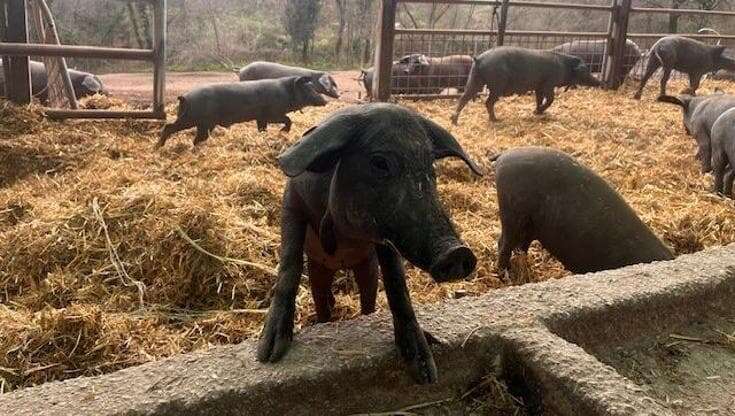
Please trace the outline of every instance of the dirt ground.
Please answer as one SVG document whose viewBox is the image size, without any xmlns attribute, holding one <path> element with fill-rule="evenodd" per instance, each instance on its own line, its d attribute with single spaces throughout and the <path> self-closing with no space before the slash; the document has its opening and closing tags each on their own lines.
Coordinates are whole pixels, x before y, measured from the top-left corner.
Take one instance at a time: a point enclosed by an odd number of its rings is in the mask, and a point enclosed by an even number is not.
<svg viewBox="0 0 735 416">
<path fill-rule="evenodd" d="M 152 73 L 118 73 L 102 75 L 100 77 L 113 96 L 129 103 L 135 107 L 145 107 L 151 104 L 152 99 L 153 77 Z M 217 83 L 233 82 L 237 81 L 237 75 L 231 72 L 166 72 L 166 84 L 165 99 L 167 103 L 174 103 L 177 97 L 196 87 L 208 84 Z M 365 92 L 356 80 L 360 71 L 336 71 L 331 73 L 341 92 L 341 99 L 348 102 L 358 100 Z"/>
<path fill-rule="evenodd" d="M 681 327 L 652 339 L 633 345 L 620 346 L 598 357 L 604 362 L 614 367 L 623 375 L 649 390 L 650 394 L 665 406 L 674 409 L 678 415 L 685 416 L 709 415 L 716 416 L 730 416 L 735 414 L 735 316 L 724 317 L 720 316 L 688 326 Z"/>
</svg>

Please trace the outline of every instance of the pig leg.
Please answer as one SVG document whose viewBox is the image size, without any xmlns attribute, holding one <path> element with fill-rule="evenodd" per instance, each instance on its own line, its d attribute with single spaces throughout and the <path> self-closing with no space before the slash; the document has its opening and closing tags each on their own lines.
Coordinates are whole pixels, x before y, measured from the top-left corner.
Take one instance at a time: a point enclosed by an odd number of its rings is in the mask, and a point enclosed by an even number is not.
<svg viewBox="0 0 735 416">
<path fill-rule="evenodd" d="M 724 178 L 727 167 L 727 158 L 723 151 L 716 149 L 712 156 L 712 167 L 714 179 L 713 185 L 712 192 L 716 194 L 721 194 L 721 195 L 725 193 L 724 182 Z"/>
<path fill-rule="evenodd" d="M 166 142 L 170 136 L 180 131 L 194 127 L 196 125 L 192 122 L 178 119 L 172 123 L 166 124 L 160 134 L 159 140 L 155 147 L 158 148 L 162 147 Z"/>
<path fill-rule="evenodd" d="M 423 384 L 437 383 L 437 369 L 424 332 L 420 327 L 411 304 L 405 280 L 405 273 L 401 259 L 396 251 L 390 246 L 381 244 L 376 247 L 377 255 L 382 273 L 387 298 L 393 318 L 395 342 L 403 358 L 408 364 L 411 371 L 418 383 Z"/>
<path fill-rule="evenodd" d="M 378 272 L 379 272 L 377 259 L 373 254 L 370 258 L 353 268 L 353 270 L 360 294 L 361 312 L 364 316 L 373 313 L 375 309 L 376 296 L 377 292 Z"/>
<path fill-rule="evenodd" d="M 494 107 L 496 102 L 498 101 L 498 97 L 491 91 L 490 91 L 485 103 L 487 112 L 488 112 L 489 120 L 491 122 L 497 122 L 498 120 L 495 114 Z"/>
<path fill-rule="evenodd" d="M 328 268 L 309 258 L 308 263 L 308 270 L 311 290 L 317 315 L 317 320 L 321 323 L 328 322 L 331 318 L 331 314 L 335 303 L 335 299 L 332 290 L 332 286 L 334 279 L 335 271 Z"/>
<path fill-rule="evenodd" d="M 267 121 L 259 119 L 257 121 L 257 128 L 259 132 L 261 132 L 266 131 L 267 127 Z"/>
<path fill-rule="evenodd" d="M 282 210 L 281 235 L 281 252 L 279 261 L 278 276 L 270 306 L 257 348 L 257 359 L 261 362 L 275 362 L 281 359 L 290 346 L 293 336 L 293 331 L 295 308 L 295 301 L 303 268 L 303 247 L 307 224 L 297 204 L 295 193 L 290 192 L 287 187 Z"/>
<path fill-rule="evenodd" d="M 214 128 L 214 126 L 208 125 L 201 125 L 197 127 L 197 133 L 195 137 L 193 142 L 194 146 L 198 146 L 208 139 L 211 132 Z"/>
<path fill-rule="evenodd" d="M 702 74 L 694 73 L 690 73 L 689 76 L 689 81 L 690 87 L 681 92 L 683 93 L 681 94 L 696 95 L 696 91 L 699 87 L 701 80 Z"/>
<path fill-rule="evenodd" d="M 673 68 L 664 66 L 662 76 L 660 82 L 660 94 L 661 96 L 666 95 L 666 86 L 670 77 Z"/>
<path fill-rule="evenodd" d="M 280 130 L 283 132 L 290 132 L 291 126 L 292 126 L 292 122 L 290 118 L 289 117 L 284 115 L 282 119 L 279 119 L 278 123 L 284 123 L 284 127 Z"/>
<path fill-rule="evenodd" d="M 641 99 L 642 92 L 646 84 L 650 78 L 660 66 L 660 62 L 657 56 L 652 52 L 649 59 L 644 75 L 641 79 L 639 87 L 637 91 L 634 96 L 634 99 Z"/>
<path fill-rule="evenodd" d="M 451 120 L 454 125 L 458 125 L 458 119 L 459 115 L 468 102 L 475 98 L 482 89 L 484 85 L 476 76 L 471 76 L 468 80 L 463 94 L 460 98 L 454 113 L 451 117 Z"/>
<path fill-rule="evenodd" d="M 735 179 L 735 172 L 733 172 L 732 163 L 725 174 L 724 179 L 724 194 L 729 197 L 733 199 L 733 183 Z"/>
<path fill-rule="evenodd" d="M 550 107 L 554 100 L 554 92 L 552 88 L 551 90 L 539 91 L 538 90 L 536 94 L 537 98 L 537 108 L 535 113 L 538 115 L 544 114 L 544 111 Z"/>
<path fill-rule="evenodd" d="M 527 231 L 526 221 L 515 218 L 511 219 L 506 216 L 502 215 L 503 210 L 501 207 L 501 234 L 498 243 L 498 258 L 497 267 L 498 271 L 510 271 L 510 262 L 513 250 L 520 247 L 526 252 L 530 244 L 533 240 Z"/>
<path fill-rule="evenodd" d="M 695 139 L 698 145 L 698 151 L 696 155 L 697 159 L 699 159 L 701 164 L 701 170 L 703 174 L 712 171 L 712 160 L 711 139 L 709 135 L 701 128 L 697 128 L 694 133 Z"/>
</svg>

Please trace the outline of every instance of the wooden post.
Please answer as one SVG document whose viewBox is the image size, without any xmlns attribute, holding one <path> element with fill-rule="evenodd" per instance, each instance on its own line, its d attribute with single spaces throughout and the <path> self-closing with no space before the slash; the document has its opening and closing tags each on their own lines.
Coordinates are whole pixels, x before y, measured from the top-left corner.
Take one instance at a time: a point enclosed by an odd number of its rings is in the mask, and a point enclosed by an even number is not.
<svg viewBox="0 0 735 416">
<path fill-rule="evenodd" d="M 616 4 L 617 0 L 611 0 L 610 7 L 611 7 L 607 30 L 606 43 L 601 70 L 601 80 L 605 86 L 609 84 L 611 73 L 611 67 L 609 63 L 613 54 L 613 34 L 615 26 L 617 11 L 618 8 Z"/>
<path fill-rule="evenodd" d="M 159 119 L 166 119 L 165 108 L 164 94 L 165 88 L 165 72 L 166 52 L 165 48 L 166 42 L 166 0 L 158 0 L 154 2 L 154 85 L 153 102 L 153 111 Z"/>
<path fill-rule="evenodd" d="M 2 78 L 3 89 L 0 93 L 6 97 L 9 95 L 7 80 L 10 78 L 9 65 L 9 56 L 2 56 L 0 58 L 3 62 L 2 69 L 3 67 L 3 73 L 1 74 Z M 5 2 L 0 2 L 0 41 L 5 41 L 7 34 L 6 4 Z"/>
<path fill-rule="evenodd" d="M 8 96 L 10 100 L 17 104 L 29 104 L 31 101 L 31 82 L 29 64 L 30 61 L 28 56 L 15 56 L 8 59 L 9 76 L 6 82 L 8 89 Z M 28 30 L 25 0 L 6 0 L 7 8 L 7 20 L 8 24 L 7 33 L 7 42 L 12 43 L 28 43 Z"/>
<path fill-rule="evenodd" d="M 380 18 L 378 24 L 378 40 L 375 51 L 375 58 L 373 87 L 373 97 L 379 101 L 386 101 L 390 98 L 391 92 L 391 77 L 393 57 L 393 48 L 397 0 L 381 0 Z"/>
<path fill-rule="evenodd" d="M 498 25 L 498 29 L 496 46 L 504 46 L 504 39 L 506 31 L 508 13 L 509 5 L 509 0 L 503 0 L 500 11 L 500 17 Z"/>
<path fill-rule="evenodd" d="M 605 83 L 608 89 L 616 89 L 620 87 L 625 77 L 623 70 L 625 58 L 627 34 L 629 17 L 631 6 L 631 0 L 615 0 L 615 5 L 613 10 L 614 20 L 612 30 L 612 37 L 608 42 L 608 51 L 612 52 L 608 60 L 606 71 L 608 78 Z"/>
<path fill-rule="evenodd" d="M 68 71 L 65 57 L 58 57 L 54 62 L 53 58 L 45 57 L 43 60 L 46 65 L 49 94 L 49 102 L 59 101 L 62 97 L 52 97 L 51 85 L 52 79 L 52 71 L 55 70 L 60 76 L 62 82 L 63 92 L 70 109 L 78 109 L 78 105 L 74 89 Z M 59 46 L 60 41 L 53 16 L 45 0 L 34 0 L 30 4 L 35 5 L 34 10 L 35 16 L 38 20 L 37 25 L 38 34 L 41 42 L 50 42 Z M 44 30 L 48 27 L 48 33 Z M 54 66 L 49 64 L 55 62 Z"/>
</svg>

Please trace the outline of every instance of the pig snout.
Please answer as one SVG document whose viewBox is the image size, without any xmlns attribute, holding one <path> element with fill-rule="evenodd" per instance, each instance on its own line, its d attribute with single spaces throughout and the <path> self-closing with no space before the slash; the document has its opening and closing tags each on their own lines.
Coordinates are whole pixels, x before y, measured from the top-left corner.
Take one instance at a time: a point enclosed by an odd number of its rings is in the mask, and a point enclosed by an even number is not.
<svg viewBox="0 0 735 416">
<path fill-rule="evenodd" d="M 430 268 L 430 274 L 435 281 L 439 282 L 443 282 L 465 278 L 473 272 L 476 266 L 477 260 L 475 256 L 469 248 L 463 245 L 457 245 L 450 248 L 441 254 Z"/>
</svg>

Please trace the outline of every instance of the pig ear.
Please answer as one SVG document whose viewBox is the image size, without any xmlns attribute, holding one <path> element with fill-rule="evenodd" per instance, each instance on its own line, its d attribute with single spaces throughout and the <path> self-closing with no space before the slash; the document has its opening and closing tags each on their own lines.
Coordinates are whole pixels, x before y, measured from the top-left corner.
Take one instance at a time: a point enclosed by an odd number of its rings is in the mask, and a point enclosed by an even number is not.
<svg viewBox="0 0 735 416">
<path fill-rule="evenodd" d="M 718 46 L 714 46 L 712 50 L 713 52 L 713 56 L 716 57 L 720 57 L 726 49 L 726 47 L 725 46 L 717 45 Z"/>
<path fill-rule="evenodd" d="M 420 116 L 421 123 L 432 142 L 434 148 L 433 151 L 435 159 L 440 159 L 452 156 L 457 157 L 464 161 L 473 172 L 479 176 L 483 176 L 481 169 L 476 165 L 464 151 L 455 138 L 445 129 L 429 119 Z"/>
<path fill-rule="evenodd" d="M 339 88 L 336 82 L 331 75 L 327 75 L 329 80 L 330 80 L 335 89 L 338 88 Z"/>
<path fill-rule="evenodd" d="M 289 148 L 278 157 L 279 166 L 287 176 L 294 177 L 306 171 L 317 172 L 324 172 L 332 168 L 338 161 L 342 152 L 359 127 L 360 123 L 355 114 L 340 114 L 332 117 L 322 124 L 307 130 L 301 140 Z"/>
<path fill-rule="evenodd" d="M 82 86 L 83 86 L 89 91 L 97 91 L 101 90 L 101 86 L 100 84 L 94 77 L 90 76 L 86 76 L 82 82 Z"/>
</svg>

